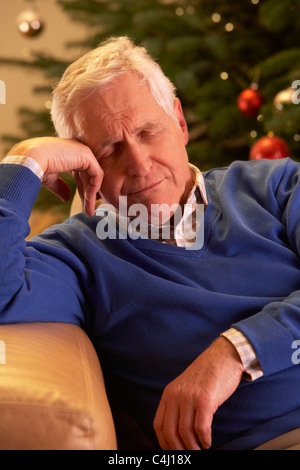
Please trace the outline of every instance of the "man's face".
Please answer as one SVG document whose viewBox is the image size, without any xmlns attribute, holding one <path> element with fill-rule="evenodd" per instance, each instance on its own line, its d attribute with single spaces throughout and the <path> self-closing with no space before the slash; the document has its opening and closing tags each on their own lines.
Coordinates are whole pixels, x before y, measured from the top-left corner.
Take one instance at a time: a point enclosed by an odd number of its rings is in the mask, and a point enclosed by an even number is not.
<svg viewBox="0 0 300 470">
<path fill-rule="evenodd" d="M 83 137 L 82 141 L 91 148 L 104 172 L 104 179 L 100 190 L 108 202 L 119 208 L 119 196 L 126 196 L 128 208 L 134 203 L 144 204 L 149 212 L 152 204 L 183 204 L 192 187 L 192 179 L 185 147 L 188 141 L 188 135 L 187 128 L 179 100 L 175 99 L 174 108 L 178 123 L 168 115 L 164 111 L 156 102 L 149 91 L 148 86 L 140 83 L 138 77 L 131 75 L 123 75 L 116 78 L 110 86 L 103 92 L 92 96 L 81 105 L 80 112 L 84 117 Z"/>
</svg>

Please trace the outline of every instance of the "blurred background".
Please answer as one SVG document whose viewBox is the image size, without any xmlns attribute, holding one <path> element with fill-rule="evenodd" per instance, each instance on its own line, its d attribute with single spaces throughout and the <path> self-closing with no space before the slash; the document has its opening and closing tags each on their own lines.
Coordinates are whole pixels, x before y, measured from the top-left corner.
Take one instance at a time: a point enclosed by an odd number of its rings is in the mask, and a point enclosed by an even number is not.
<svg viewBox="0 0 300 470">
<path fill-rule="evenodd" d="M 183 106 L 190 131 L 188 150 L 191 162 L 199 166 L 202 171 L 219 166 L 225 166 L 236 160 L 290 157 L 300 162 L 300 0 L 72 0 L 0 0 L 0 159 L 7 153 L 14 143 L 25 138 L 55 134 L 50 119 L 51 91 L 69 63 L 98 45 L 104 39 L 110 36 L 128 35 L 137 43 L 145 46 L 175 85 Z M 67 218 L 69 206 L 47 191 L 42 190 L 35 206 L 35 210 L 41 223 L 36 230 L 46 223 Z M 74 192 L 74 183 L 63 174 Z"/>
</svg>

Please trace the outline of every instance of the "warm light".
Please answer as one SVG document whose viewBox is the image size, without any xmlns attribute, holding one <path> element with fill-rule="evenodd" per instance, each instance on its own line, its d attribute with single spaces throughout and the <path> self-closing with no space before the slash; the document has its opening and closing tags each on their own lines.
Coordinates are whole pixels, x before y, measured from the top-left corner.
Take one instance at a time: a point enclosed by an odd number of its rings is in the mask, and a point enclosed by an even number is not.
<svg viewBox="0 0 300 470">
<path fill-rule="evenodd" d="M 219 23 L 221 20 L 221 15 L 217 13 L 213 13 L 211 17 L 212 21 L 215 23 Z"/>
<path fill-rule="evenodd" d="M 183 8 L 179 7 L 177 8 L 176 8 L 175 12 L 177 16 L 181 16 L 185 13 L 184 12 Z"/>
<path fill-rule="evenodd" d="M 257 136 L 257 131 L 253 130 L 250 132 L 250 137 L 252 138 L 256 138 Z"/>
<path fill-rule="evenodd" d="M 229 32 L 233 31 L 234 27 L 235 26 L 231 23 L 227 23 L 225 26 L 225 30 L 228 32 Z"/>
<path fill-rule="evenodd" d="M 19 27 L 20 31 L 25 33 L 29 31 L 29 24 L 27 22 L 23 22 L 19 24 Z"/>
<path fill-rule="evenodd" d="M 228 73 L 227 72 L 223 72 L 220 74 L 220 78 L 223 80 L 227 80 L 229 77 Z"/>
<path fill-rule="evenodd" d="M 31 26 L 34 30 L 38 30 L 41 26 L 41 23 L 37 20 L 31 22 Z"/>
</svg>

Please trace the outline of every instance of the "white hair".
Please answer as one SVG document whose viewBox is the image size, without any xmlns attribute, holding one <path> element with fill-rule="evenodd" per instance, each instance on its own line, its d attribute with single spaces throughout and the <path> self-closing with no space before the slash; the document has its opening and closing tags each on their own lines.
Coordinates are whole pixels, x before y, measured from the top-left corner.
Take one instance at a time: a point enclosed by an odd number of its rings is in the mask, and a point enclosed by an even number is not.
<svg viewBox="0 0 300 470">
<path fill-rule="evenodd" d="M 91 51 L 73 63 L 67 68 L 58 84 L 54 89 L 51 113 L 52 122 L 59 137 L 68 138 L 76 138 L 81 129 L 76 129 L 74 118 L 81 102 L 97 91 L 101 92 L 116 77 L 125 73 L 132 73 L 138 75 L 142 82 L 146 82 L 153 97 L 166 113 L 176 120 L 174 110 L 175 88 L 171 82 L 164 74 L 161 68 L 143 47 L 135 46 L 127 36 L 113 37 L 105 41 L 97 48 Z M 85 116 L 78 116 L 80 121 Z"/>
</svg>

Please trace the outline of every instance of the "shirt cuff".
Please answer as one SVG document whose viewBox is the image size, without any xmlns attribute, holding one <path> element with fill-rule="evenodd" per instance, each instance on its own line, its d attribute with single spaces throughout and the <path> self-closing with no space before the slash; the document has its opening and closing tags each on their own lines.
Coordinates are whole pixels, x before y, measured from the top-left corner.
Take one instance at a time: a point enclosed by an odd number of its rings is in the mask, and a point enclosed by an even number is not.
<svg viewBox="0 0 300 470">
<path fill-rule="evenodd" d="M 3 164 L 16 164 L 24 166 L 28 168 L 42 181 L 44 174 L 44 172 L 41 167 L 35 160 L 30 157 L 28 157 L 17 155 L 13 155 L 11 156 L 6 156 L 0 163 Z"/>
<path fill-rule="evenodd" d="M 244 367 L 244 371 L 243 378 L 249 381 L 253 381 L 263 376 L 263 372 L 252 346 L 244 335 L 239 331 L 234 328 L 230 328 L 230 329 L 222 333 L 221 335 L 227 338 L 236 348 L 241 360 Z"/>
</svg>

